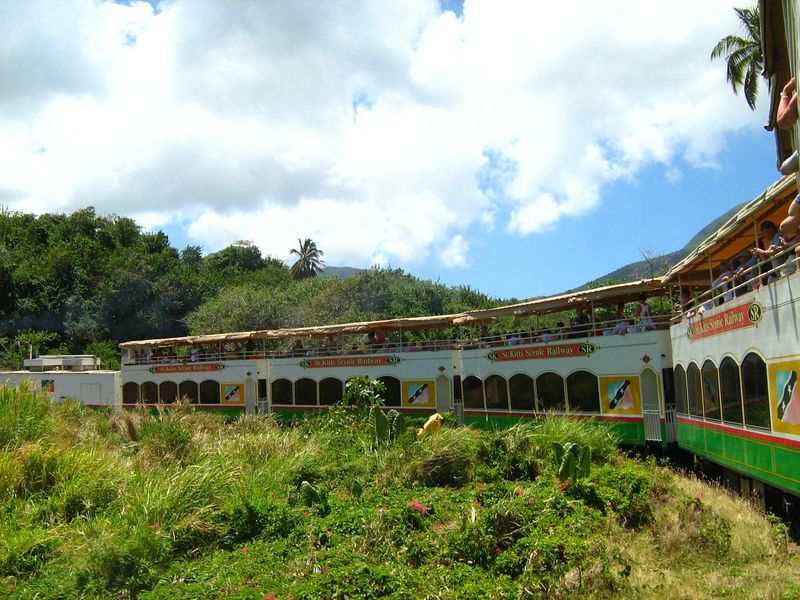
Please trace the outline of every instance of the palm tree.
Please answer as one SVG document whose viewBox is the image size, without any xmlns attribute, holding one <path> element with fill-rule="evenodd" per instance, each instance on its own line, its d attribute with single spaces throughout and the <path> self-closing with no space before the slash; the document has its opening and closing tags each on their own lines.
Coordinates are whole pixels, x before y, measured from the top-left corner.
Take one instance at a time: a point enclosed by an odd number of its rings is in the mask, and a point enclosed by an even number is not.
<svg viewBox="0 0 800 600">
<path fill-rule="evenodd" d="M 744 37 L 735 35 L 729 35 L 719 41 L 712 51 L 711 60 L 724 56 L 727 62 L 727 80 L 731 83 L 734 93 L 738 94 L 740 87 L 744 90 L 745 98 L 752 111 L 754 110 L 759 83 L 759 78 L 763 70 L 763 55 L 761 45 L 761 26 L 758 6 L 751 8 L 734 8 L 741 23 L 741 27 Z"/>
<path fill-rule="evenodd" d="M 302 242 L 298 237 L 298 243 L 299 247 L 296 249 L 291 249 L 291 254 L 296 254 L 298 257 L 297 261 L 291 266 L 290 270 L 291 276 L 298 280 L 310 277 L 315 277 L 320 271 L 324 270 L 324 260 L 321 259 L 324 253 L 317 249 L 315 242 L 308 237 Z"/>
</svg>

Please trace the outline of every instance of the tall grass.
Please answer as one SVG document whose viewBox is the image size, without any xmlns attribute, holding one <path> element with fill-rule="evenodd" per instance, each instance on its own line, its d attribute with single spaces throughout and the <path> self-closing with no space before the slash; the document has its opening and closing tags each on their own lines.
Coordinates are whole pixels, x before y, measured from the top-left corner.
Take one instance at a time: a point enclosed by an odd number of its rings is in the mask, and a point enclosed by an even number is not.
<svg viewBox="0 0 800 600">
<path fill-rule="evenodd" d="M 800 566 L 795 546 L 775 535 L 763 519 L 720 491 L 618 455 L 612 436 L 602 424 L 553 417 L 495 432 L 449 427 L 419 439 L 413 429 L 392 443 L 374 446 L 365 423 L 350 413 L 331 412 L 286 427 L 270 418 L 244 417 L 231 422 L 179 406 L 114 415 L 65 405 L 49 408 L 28 390 L 29 415 L 38 411 L 39 432 L 14 425 L 15 437 L 0 448 L 0 596 L 31 598 L 261 598 L 303 598 L 632 597 L 708 597 L 715 588 L 732 596 L 791 593 L 791 579 Z M 593 448 L 592 475 L 564 486 L 555 476 L 551 445 L 570 442 Z M 738 569 L 719 568 L 730 560 Z"/>
<path fill-rule="evenodd" d="M 24 442 L 38 439 L 46 433 L 48 428 L 46 417 L 49 407 L 49 400 L 43 392 L 35 390 L 27 383 L 19 387 L 11 387 L 0 384 L 0 447 L 10 445 L 17 445 Z"/>
</svg>

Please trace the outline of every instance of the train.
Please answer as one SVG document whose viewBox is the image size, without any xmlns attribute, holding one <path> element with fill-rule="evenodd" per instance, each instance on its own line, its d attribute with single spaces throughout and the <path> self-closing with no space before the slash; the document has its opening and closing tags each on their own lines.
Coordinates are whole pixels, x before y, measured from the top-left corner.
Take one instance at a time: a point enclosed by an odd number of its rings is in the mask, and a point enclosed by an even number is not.
<svg viewBox="0 0 800 600">
<path fill-rule="evenodd" d="M 92 406 L 122 409 L 183 399 L 199 408 L 227 413 L 271 413 L 284 420 L 340 404 L 349 379 L 365 375 L 384 383 L 386 405 L 412 416 L 451 412 L 473 427 L 503 427 L 548 414 L 607 422 L 623 444 L 641 447 L 677 448 L 721 476 L 728 485 L 754 498 L 763 507 L 783 514 L 795 512 L 800 498 L 800 278 L 794 246 L 753 266 L 744 260 L 759 243 L 759 224 L 782 222 L 799 191 L 796 173 L 779 180 L 747 204 L 664 276 L 535 299 L 500 307 L 454 314 L 297 328 L 129 341 L 121 344 L 122 364 L 118 371 L 101 370 L 91 357 L 39 357 L 26 360 L 26 370 L 0 373 L 7 385 L 32 380 L 56 401 L 72 397 Z M 760 1 L 765 68 L 771 87 L 770 126 L 775 130 L 778 162 L 786 161 L 797 148 L 798 129 L 778 130 L 774 125 L 779 93 L 798 65 L 796 2 Z M 667 316 L 648 317 L 645 309 L 633 318 L 629 309 L 655 297 L 664 298 L 675 307 Z M 514 319 L 530 324 L 517 333 L 491 336 L 487 328 L 495 319 Z M 536 326 L 536 319 L 574 313 L 574 323 Z M 417 336 L 426 330 L 445 330 L 451 336 Z"/>
</svg>

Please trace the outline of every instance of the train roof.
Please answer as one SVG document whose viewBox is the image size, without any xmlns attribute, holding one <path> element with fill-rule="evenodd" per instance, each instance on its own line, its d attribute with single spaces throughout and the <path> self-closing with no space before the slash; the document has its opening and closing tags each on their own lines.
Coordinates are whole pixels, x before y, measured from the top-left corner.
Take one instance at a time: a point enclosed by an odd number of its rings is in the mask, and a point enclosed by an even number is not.
<svg viewBox="0 0 800 600">
<path fill-rule="evenodd" d="M 153 347 L 198 346 L 218 343 L 239 342 L 253 340 L 277 340 L 298 337 L 324 337 L 338 335 L 362 334 L 380 330 L 384 332 L 442 328 L 454 326 L 466 326 L 486 322 L 502 316 L 520 317 L 545 314 L 573 309 L 578 306 L 602 305 L 632 301 L 643 295 L 647 296 L 660 295 L 665 289 L 660 277 L 572 292 L 555 296 L 538 298 L 519 303 L 487 309 L 444 315 L 390 319 L 310 327 L 261 330 L 131 341 L 120 344 L 121 348 Z"/>
<path fill-rule="evenodd" d="M 713 278 L 710 274 L 711 269 L 738 256 L 750 255 L 750 250 L 756 243 L 759 223 L 769 219 L 777 225 L 785 218 L 789 205 L 797 193 L 796 178 L 792 175 L 781 179 L 748 203 L 717 230 L 702 242 L 686 257 L 671 268 L 663 278 L 665 283 L 680 283 L 684 285 L 701 285 L 708 286 Z"/>
</svg>

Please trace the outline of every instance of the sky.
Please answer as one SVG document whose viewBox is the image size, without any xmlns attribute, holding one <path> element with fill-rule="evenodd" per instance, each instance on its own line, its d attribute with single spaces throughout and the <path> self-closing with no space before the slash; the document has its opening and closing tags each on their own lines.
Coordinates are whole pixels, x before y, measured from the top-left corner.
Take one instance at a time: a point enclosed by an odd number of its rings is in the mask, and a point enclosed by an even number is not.
<svg viewBox="0 0 800 600">
<path fill-rule="evenodd" d="M 649 253 L 657 255 L 678 249 L 710 221 L 737 204 L 753 198 L 776 180 L 774 135 L 762 129 L 769 109 L 765 83 L 755 112 L 725 82 L 725 62 L 708 58 L 716 41 L 740 28 L 730 0 L 531 2 L 527 0 L 271 0 L 191 0 L 104 2 L 96 0 L 0 0 L 0 205 L 10 211 L 68 213 L 92 205 L 99 215 L 131 216 L 148 231 L 164 230 L 175 248 L 198 245 L 207 255 L 240 240 L 251 240 L 266 255 L 288 260 L 299 239 L 313 238 L 329 265 L 365 268 L 379 264 L 449 285 L 466 285 L 498 298 L 529 298 L 575 288 Z"/>
</svg>

